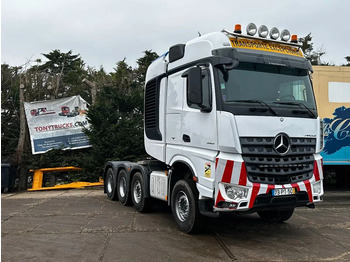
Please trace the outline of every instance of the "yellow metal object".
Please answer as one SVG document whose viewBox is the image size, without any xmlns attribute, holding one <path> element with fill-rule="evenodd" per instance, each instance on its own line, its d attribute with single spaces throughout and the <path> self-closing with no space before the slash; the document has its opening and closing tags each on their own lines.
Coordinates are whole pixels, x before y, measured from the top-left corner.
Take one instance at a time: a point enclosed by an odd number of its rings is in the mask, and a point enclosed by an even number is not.
<svg viewBox="0 0 350 262">
<path fill-rule="evenodd" d="M 45 168 L 33 170 L 30 170 L 30 172 L 34 172 L 33 181 L 33 185 L 31 189 L 28 189 L 28 191 L 50 190 L 59 189 L 81 188 L 85 187 L 94 186 L 98 186 L 103 185 L 103 180 L 99 179 L 101 180 L 98 182 L 90 183 L 92 182 L 75 182 L 68 184 L 61 185 L 57 185 L 53 187 L 44 187 L 42 186 L 43 182 L 43 177 L 44 173 L 50 172 L 54 172 L 75 171 L 79 171 L 83 169 L 71 166 L 69 167 L 65 167 Z"/>
<path fill-rule="evenodd" d="M 272 52 L 290 55 L 301 57 L 303 57 L 303 53 L 301 52 L 300 48 L 296 47 L 293 47 L 276 43 L 262 42 L 264 41 L 246 39 L 230 38 L 231 46 L 235 48 L 251 49 L 255 50 Z"/>
</svg>

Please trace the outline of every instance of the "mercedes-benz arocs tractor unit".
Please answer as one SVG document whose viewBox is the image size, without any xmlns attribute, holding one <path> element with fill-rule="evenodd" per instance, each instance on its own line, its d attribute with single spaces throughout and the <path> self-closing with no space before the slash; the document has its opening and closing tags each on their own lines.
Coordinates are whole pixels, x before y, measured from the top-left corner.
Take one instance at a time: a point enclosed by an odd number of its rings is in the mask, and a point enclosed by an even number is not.
<svg viewBox="0 0 350 262">
<path fill-rule="evenodd" d="M 104 170 L 105 192 L 110 199 L 120 201 L 124 206 L 132 202 L 137 211 L 144 212 L 151 204 L 152 197 L 167 202 L 171 207 L 174 219 L 180 230 L 189 233 L 198 230 L 202 215 L 217 216 L 224 212 L 257 212 L 261 218 L 272 221 L 285 221 L 291 217 L 295 207 L 305 206 L 314 208 L 314 204 L 323 200 L 323 177 L 321 152 L 323 147 L 323 126 L 318 115 L 311 80 L 312 66 L 303 54 L 296 35 L 291 36 L 288 30 L 280 31 L 275 27 L 270 30 L 265 26 L 257 27 L 252 23 L 247 26 L 247 34 L 242 34 L 241 25 L 236 25 L 234 32 L 225 30 L 200 36 L 184 44 L 176 44 L 151 64 L 147 70 L 145 92 L 144 138 L 146 151 L 153 158 L 135 163 L 120 161 L 107 163 Z"/>
</svg>

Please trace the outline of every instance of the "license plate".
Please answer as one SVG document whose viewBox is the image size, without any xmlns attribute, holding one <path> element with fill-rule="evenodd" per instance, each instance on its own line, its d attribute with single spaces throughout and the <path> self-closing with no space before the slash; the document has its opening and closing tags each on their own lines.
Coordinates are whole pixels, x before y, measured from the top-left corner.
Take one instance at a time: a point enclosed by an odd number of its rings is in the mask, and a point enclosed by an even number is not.
<svg viewBox="0 0 350 262">
<path fill-rule="evenodd" d="M 280 189 L 276 189 L 272 190 L 272 196 L 278 196 L 291 195 L 295 194 L 295 188 L 278 188 Z"/>
</svg>

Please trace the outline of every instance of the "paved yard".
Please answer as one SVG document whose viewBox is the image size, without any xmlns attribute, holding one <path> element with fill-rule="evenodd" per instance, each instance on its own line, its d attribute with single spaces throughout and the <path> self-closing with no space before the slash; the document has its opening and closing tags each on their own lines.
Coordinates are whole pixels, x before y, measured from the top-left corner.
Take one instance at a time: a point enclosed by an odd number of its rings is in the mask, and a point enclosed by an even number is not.
<svg viewBox="0 0 350 262">
<path fill-rule="evenodd" d="M 120 203 L 108 200 L 101 189 L 89 189 L 85 190 L 75 190 L 32 192 L 12 194 L 2 194 L 1 205 L 1 257 L 2 261 L 200 261 L 350 261 L 350 191 L 328 191 L 325 196 L 325 200 L 314 209 L 298 208 L 292 218 L 283 224 L 272 224 L 261 221 L 256 214 L 246 215 L 224 216 L 218 219 L 207 219 L 202 233 L 194 235 L 184 234 L 178 231 L 168 208 L 161 203 L 157 203 L 152 213 L 142 214 L 135 212 L 133 207 L 124 207 Z"/>
</svg>

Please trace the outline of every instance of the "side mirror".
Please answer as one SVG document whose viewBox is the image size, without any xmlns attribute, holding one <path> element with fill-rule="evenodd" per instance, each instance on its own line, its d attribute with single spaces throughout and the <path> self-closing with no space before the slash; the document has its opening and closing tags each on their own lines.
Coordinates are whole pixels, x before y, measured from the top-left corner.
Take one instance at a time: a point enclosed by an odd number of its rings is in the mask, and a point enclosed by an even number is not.
<svg viewBox="0 0 350 262">
<path fill-rule="evenodd" d="M 192 104 L 202 105 L 203 101 L 202 86 L 202 72 L 200 67 L 192 67 L 181 76 L 183 77 L 187 77 L 187 92 L 188 102 Z"/>
</svg>

